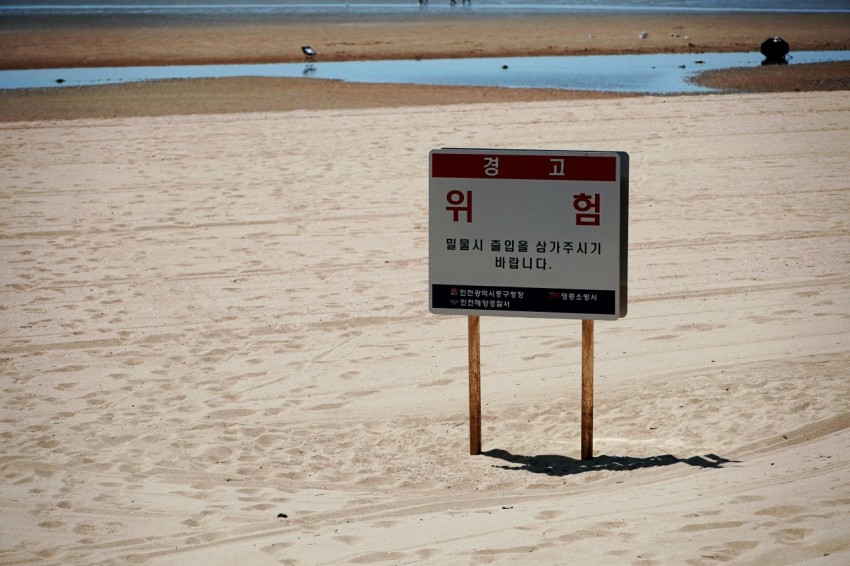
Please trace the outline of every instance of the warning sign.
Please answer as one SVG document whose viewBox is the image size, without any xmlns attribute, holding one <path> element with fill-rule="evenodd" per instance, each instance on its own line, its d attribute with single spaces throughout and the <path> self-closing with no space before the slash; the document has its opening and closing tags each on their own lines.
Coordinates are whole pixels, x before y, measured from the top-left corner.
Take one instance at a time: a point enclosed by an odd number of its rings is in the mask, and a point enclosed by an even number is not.
<svg viewBox="0 0 850 566">
<path fill-rule="evenodd" d="M 626 315 L 627 273 L 628 154 L 623 152 L 445 149 L 431 151 L 429 194 L 429 265 L 430 311 L 436 314 L 449 314 L 589 319 L 617 319 Z"/>
</svg>

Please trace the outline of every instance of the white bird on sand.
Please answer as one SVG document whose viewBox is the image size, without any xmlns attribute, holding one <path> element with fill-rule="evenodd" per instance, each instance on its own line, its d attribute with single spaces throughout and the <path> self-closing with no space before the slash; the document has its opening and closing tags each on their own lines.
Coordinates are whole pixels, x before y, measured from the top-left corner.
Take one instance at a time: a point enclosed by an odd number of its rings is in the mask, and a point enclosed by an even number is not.
<svg viewBox="0 0 850 566">
<path fill-rule="evenodd" d="M 301 46 L 302 51 L 305 55 L 306 61 L 313 61 L 316 55 L 316 51 L 309 45 Z"/>
</svg>

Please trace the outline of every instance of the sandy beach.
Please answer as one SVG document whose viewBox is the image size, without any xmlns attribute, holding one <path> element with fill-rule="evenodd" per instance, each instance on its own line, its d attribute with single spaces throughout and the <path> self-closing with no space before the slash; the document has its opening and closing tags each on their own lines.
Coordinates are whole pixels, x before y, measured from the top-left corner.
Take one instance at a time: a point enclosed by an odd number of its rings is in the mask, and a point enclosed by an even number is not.
<svg viewBox="0 0 850 566">
<path fill-rule="evenodd" d="M 134 111 L 64 115 L 44 114 L 49 94 L 23 93 L 37 110 L 0 123 L 0 388 L 0 564 L 564 564 L 847 564 L 850 559 L 850 274 L 849 98 L 846 90 L 625 97 L 536 92 L 537 98 L 502 98 L 505 89 L 458 89 L 471 98 L 458 102 L 441 89 L 420 89 L 417 105 L 393 104 L 394 90 L 334 83 L 334 95 L 308 108 L 224 105 L 203 110 L 179 106 L 220 83 L 97 87 L 78 100 L 93 107 L 131 92 L 145 100 Z M 448 147 L 623 150 L 630 154 L 629 316 L 596 323 L 595 459 L 580 460 L 580 322 L 482 317 L 483 455 L 468 455 L 466 318 L 428 313 L 428 151 Z M 259 98 L 274 99 L 273 88 L 307 88 L 298 80 L 261 87 Z M 249 93 L 259 82 L 234 83 L 224 90 Z"/>
</svg>

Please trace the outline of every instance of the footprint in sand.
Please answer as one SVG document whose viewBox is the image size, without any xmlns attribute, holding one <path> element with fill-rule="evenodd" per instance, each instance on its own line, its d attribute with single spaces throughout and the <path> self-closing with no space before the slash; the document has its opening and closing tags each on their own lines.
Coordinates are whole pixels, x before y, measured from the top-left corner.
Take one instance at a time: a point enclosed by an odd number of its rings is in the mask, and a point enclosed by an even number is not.
<svg viewBox="0 0 850 566">
<path fill-rule="evenodd" d="M 696 532 L 709 530 L 737 528 L 745 524 L 741 521 L 729 521 L 727 522 L 697 523 L 689 524 L 679 529 L 680 532 Z"/>
<path fill-rule="evenodd" d="M 804 539 L 814 532 L 812 529 L 798 528 L 789 528 L 785 529 L 781 529 L 770 533 L 771 535 L 777 543 L 787 545 L 798 545 L 802 543 Z"/>
<path fill-rule="evenodd" d="M 551 510 L 545 510 L 536 514 L 535 518 L 539 520 L 546 521 L 552 520 L 564 515 L 563 511 Z"/>
<path fill-rule="evenodd" d="M 776 506 L 774 507 L 770 507 L 757 511 L 754 515 L 765 515 L 778 518 L 785 518 L 800 514 L 806 511 L 805 508 L 798 506 Z"/>
<path fill-rule="evenodd" d="M 346 535 L 341 535 L 333 537 L 333 541 L 334 540 L 341 542 L 349 546 L 356 546 L 363 543 L 364 539 L 361 537 Z"/>
<path fill-rule="evenodd" d="M 752 495 L 742 495 L 744 496 L 739 496 L 735 498 L 730 501 L 731 504 L 742 504 L 756 502 L 766 499 L 762 496 Z"/>
</svg>

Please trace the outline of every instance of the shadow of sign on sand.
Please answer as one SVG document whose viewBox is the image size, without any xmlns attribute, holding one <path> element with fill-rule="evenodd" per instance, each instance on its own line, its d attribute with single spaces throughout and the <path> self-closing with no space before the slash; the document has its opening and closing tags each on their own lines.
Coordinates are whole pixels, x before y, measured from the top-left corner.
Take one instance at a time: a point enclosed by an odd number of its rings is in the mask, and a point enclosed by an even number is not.
<svg viewBox="0 0 850 566">
<path fill-rule="evenodd" d="M 526 471 L 554 476 L 564 476 L 594 471 L 623 471 L 654 467 L 667 466 L 682 463 L 701 468 L 722 468 L 724 464 L 738 462 L 710 454 L 682 459 L 668 454 L 664 455 L 639 458 L 624 456 L 598 456 L 590 460 L 580 460 L 558 455 L 542 455 L 532 456 L 516 455 L 501 449 L 493 449 L 482 453 L 482 455 L 505 461 L 514 465 L 496 465 L 496 467 L 509 470 Z"/>
</svg>

